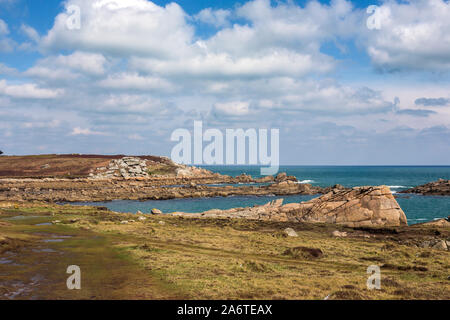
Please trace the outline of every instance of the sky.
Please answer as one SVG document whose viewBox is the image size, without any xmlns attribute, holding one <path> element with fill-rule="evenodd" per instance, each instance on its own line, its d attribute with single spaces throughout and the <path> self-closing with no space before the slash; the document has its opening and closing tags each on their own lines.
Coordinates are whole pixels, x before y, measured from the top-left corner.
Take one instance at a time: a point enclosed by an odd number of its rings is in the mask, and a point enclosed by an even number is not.
<svg viewBox="0 0 450 320">
<path fill-rule="evenodd" d="M 450 165 L 450 4 L 449 0 L 327 1 L 291 0 L 285 1 L 255 0 L 246 1 L 216 0 L 167 1 L 127 0 L 0 0 L 0 150 L 9 155 L 62 153 L 147 154 L 170 156 L 175 143 L 169 138 L 177 127 L 192 130 L 194 121 L 203 121 L 204 128 L 215 128 L 224 132 L 228 128 L 280 129 L 280 164 L 317 165 Z"/>
</svg>

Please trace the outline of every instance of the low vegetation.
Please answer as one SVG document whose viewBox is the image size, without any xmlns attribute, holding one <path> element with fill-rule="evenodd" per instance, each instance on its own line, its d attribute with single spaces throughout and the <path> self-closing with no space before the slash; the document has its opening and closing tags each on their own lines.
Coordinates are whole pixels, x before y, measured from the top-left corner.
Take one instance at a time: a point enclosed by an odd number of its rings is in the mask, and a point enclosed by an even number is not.
<svg viewBox="0 0 450 320">
<path fill-rule="evenodd" d="M 252 221 L 235 219 L 199 219 L 176 217 L 168 215 L 138 215 L 114 213 L 100 207 L 81 207 L 36 203 L 3 203 L 0 207 L 0 298 L 129 299 L 170 299 L 174 298 L 205 299 L 450 299 L 449 251 L 421 248 L 404 244 L 410 238 L 429 237 L 439 233 L 441 237 L 449 237 L 449 229 L 412 228 L 408 227 L 392 231 L 380 230 L 376 232 L 339 227 L 335 225 Z M 67 265 L 78 264 L 82 271 L 82 290 L 67 290 L 65 286 Z M 382 273 L 380 290 L 368 290 L 366 284 L 369 275 L 366 271 L 369 265 L 379 265 Z M 298 237 L 288 237 L 283 231 L 287 227 L 294 228 Z M 333 230 L 347 231 L 348 237 L 332 237 Z M 60 238 L 63 241 L 47 241 Z"/>
</svg>

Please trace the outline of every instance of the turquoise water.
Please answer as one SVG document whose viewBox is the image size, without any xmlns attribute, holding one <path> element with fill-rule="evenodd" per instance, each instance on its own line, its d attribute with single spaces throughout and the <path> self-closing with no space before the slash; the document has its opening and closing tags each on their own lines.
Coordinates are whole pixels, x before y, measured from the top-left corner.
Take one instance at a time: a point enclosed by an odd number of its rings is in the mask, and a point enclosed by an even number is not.
<svg viewBox="0 0 450 320">
<path fill-rule="evenodd" d="M 396 192 L 441 178 L 450 180 L 450 166 L 430 167 L 421 166 L 415 167 L 383 166 L 282 166 L 279 171 L 295 176 L 302 182 L 320 186 L 327 186 L 339 184 L 349 187 L 367 185 L 388 185 L 396 196 L 398 202 L 407 216 L 409 224 L 419 223 L 449 216 L 450 212 L 450 196 L 427 196 L 403 194 L 396 194 Z M 208 198 L 138 201 L 119 200 L 108 202 L 82 203 L 77 204 L 97 205 L 105 206 L 112 210 L 120 212 L 148 212 L 153 208 L 157 208 L 165 212 L 181 211 L 186 212 L 200 212 L 215 208 L 222 209 L 227 209 L 235 207 L 244 207 L 263 204 L 275 199 L 284 198 L 285 203 L 308 201 L 315 196 L 296 195 L 279 197 L 273 196 L 241 196 Z M 245 173 L 250 174 L 255 177 L 259 177 L 259 167 L 241 166 L 230 166 L 226 167 L 214 166 L 208 166 L 207 169 L 224 174 L 235 176 Z"/>
</svg>

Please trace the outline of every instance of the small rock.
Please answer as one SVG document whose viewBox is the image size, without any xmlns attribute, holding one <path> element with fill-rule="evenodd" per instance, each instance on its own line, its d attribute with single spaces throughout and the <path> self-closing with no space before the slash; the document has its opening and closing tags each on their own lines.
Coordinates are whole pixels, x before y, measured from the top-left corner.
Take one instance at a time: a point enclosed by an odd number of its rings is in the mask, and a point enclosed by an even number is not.
<svg viewBox="0 0 450 320">
<path fill-rule="evenodd" d="M 161 225 L 165 225 L 165 223 L 166 222 L 162 221 L 157 222 Z"/>
<path fill-rule="evenodd" d="M 119 222 L 122 224 L 127 224 L 130 222 L 126 220 Z"/>
<path fill-rule="evenodd" d="M 143 216 L 141 216 L 137 219 L 140 221 L 145 221 L 147 218 Z"/>
<path fill-rule="evenodd" d="M 143 214 L 139 209 L 136 214 L 140 214 L 138 215 Z"/>
<path fill-rule="evenodd" d="M 162 214 L 162 211 L 158 209 L 154 208 L 151 210 L 151 214 Z"/>
<path fill-rule="evenodd" d="M 432 248 L 434 249 L 443 250 L 447 250 L 448 248 L 446 242 L 447 241 L 441 240 L 437 242 Z"/>
<path fill-rule="evenodd" d="M 290 237 L 298 237 L 298 235 L 295 231 L 295 230 L 291 228 L 287 228 L 283 230 L 284 234 L 285 234 Z"/>
<path fill-rule="evenodd" d="M 347 237 L 347 232 L 341 232 L 337 230 L 336 230 L 332 232 L 332 235 L 335 237 Z"/>
<path fill-rule="evenodd" d="M 59 220 L 55 220 L 51 222 L 54 224 L 57 224 L 62 222 Z"/>
</svg>

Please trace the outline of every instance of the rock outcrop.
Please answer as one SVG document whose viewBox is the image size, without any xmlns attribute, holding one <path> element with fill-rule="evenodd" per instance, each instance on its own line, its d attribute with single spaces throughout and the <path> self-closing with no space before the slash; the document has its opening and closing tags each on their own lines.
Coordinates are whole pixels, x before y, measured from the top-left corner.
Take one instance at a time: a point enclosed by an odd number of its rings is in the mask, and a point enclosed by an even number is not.
<svg viewBox="0 0 450 320">
<path fill-rule="evenodd" d="M 235 195 L 282 195 L 305 194 L 310 195 L 328 192 L 331 188 L 323 188 L 306 184 L 300 184 L 291 180 L 286 180 L 279 183 L 271 183 L 274 177 L 255 179 L 250 176 L 231 177 L 213 173 L 209 175 L 203 173 L 189 177 L 178 177 L 173 174 L 171 176 L 159 175 L 159 172 L 168 172 L 164 169 L 156 169 L 151 160 L 147 160 L 147 167 L 149 176 L 139 176 L 147 174 L 136 172 L 140 169 L 132 169 L 139 166 L 141 171 L 145 171 L 145 167 L 131 162 L 123 166 L 125 178 L 115 169 L 116 161 L 112 164 L 112 169 L 106 165 L 102 170 L 103 174 L 95 175 L 91 178 L 62 179 L 58 178 L 28 179 L 0 179 L 0 200 L 16 200 L 65 202 L 86 201 L 106 201 L 119 199 L 136 200 L 162 200 L 180 198 L 223 197 Z M 252 182 L 246 183 L 250 178 Z"/>
<path fill-rule="evenodd" d="M 401 193 L 414 193 L 426 195 L 450 195 L 450 180 L 439 179 L 439 180 L 422 185 L 399 192 Z"/>
<path fill-rule="evenodd" d="M 449 228 L 450 226 L 450 215 L 449 217 L 436 220 L 422 223 L 416 224 L 419 225 L 423 226 L 440 227 L 445 227 Z"/>
<path fill-rule="evenodd" d="M 369 187 L 357 187 L 350 189 L 335 189 L 322 196 L 306 202 L 298 203 L 291 203 L 282 205 L 282 199 L 275 200 L 262 206 L 258 206 L 245 208 L 235 208 L 227 210 L 211 210 L 198 214 L 175 213 L 173 214 L 191 217 L 209 217 L 242 218 L 262 220 L 333 223 L 353 227 L 399 226 L 407 225 L 407 220 L 404 213 L 391 193 L 390 189 L 385 186 Z"/>
<path fill-rule="evenodd" d="M 89 178 L 94 179 L 130 178 L 143 177 L 148 177 L 147 166 L 146 160 L 141 159 L 137 157 L 124 157 L 120 159 L 115 159 L 110 161 L 108 167 L 101 167 L 96 169 L 96 171 L 89 174 Z"/>
<path fill-rule="evenodd" d="M 187 178 L 192 177 L 199 177 L 212 176 L 213 174 L 211 171 L 193 166 L 190 166 L 179 164 L 172 163 L 176 166 L 175 173 L 178 178 L 182 178 L 187 177 Z"/>
</svg>

